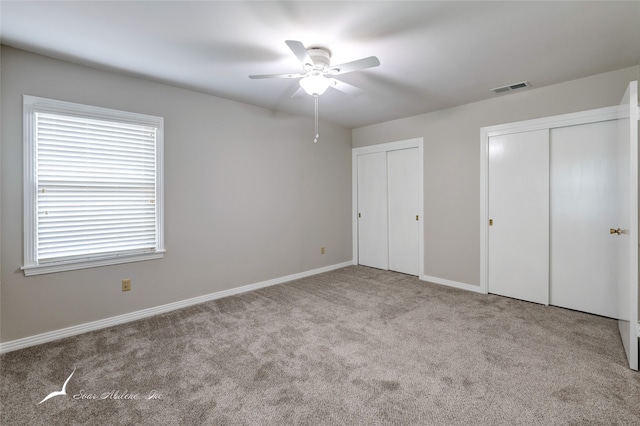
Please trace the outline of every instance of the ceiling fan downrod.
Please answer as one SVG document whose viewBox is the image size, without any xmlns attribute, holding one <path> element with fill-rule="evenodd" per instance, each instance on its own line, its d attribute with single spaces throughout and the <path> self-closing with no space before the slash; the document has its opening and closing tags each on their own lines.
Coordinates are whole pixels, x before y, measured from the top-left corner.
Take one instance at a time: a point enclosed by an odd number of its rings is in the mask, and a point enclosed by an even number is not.
<svg viewBox="0 0 640 426">
<path fill-rule="evenodd" d="M 314 143 L 318 143 L 317 142 L 319 138 L 318 125 L 318 102 L 319 96 L 318 94 L 314 94 L 315 114 L 315 134 Z"/>
</svg>

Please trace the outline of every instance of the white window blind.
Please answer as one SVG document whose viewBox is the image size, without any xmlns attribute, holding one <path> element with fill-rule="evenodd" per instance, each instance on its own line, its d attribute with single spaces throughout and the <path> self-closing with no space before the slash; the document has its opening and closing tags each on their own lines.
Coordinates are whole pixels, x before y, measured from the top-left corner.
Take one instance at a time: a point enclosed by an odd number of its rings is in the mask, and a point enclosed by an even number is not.
<svg viewBox="0 0 640 426">
<path fill-rule="evenodd" d="M 31 216 L 25 223 L 33 232 L 25 232 L 25 239 L 31 238 L 32 244 L 25 243 L 25 274 L 33 268 L 52 267 L 40 273 L 140 260 L 145 260 L 144 256 L 161 252 L 161 210 L 158 202 L 159 186 L 158 150 L 162 127 L 146 120 L 141 123 L 136 122 L 137 115 L 65 103 L 55 112 L 55 101 L 43 100 L 40 108 L 38 102 L 32 102 L 29 113 L 31 146 L 29 162 L 31 166 L 30 176 L 25 176 L 32 193 L 30 202 Z"/>
</svg>

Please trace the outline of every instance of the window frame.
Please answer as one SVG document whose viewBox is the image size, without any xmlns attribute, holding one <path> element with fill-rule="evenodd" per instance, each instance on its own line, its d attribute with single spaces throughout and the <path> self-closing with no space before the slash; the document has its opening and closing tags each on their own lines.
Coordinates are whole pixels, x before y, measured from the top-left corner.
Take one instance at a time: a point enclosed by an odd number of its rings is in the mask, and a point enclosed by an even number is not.
<svg viewBox="0 0 640 426">
<path fill-rule="evenodd" d="M 164 236 L 164 119 L 160 117 L 68 102 L 27 95 L 23 95 L 23 188 L 24 264 L 21 268 L 26 276 L 59 272 L 164 258 Z M 86 259 L 69 259 L 39 264 L 37 260 L 37 192 L 36 165 L 36 113 L 68 114 L 78 117 L 156 127 L 156 222 L 156 250 L 147 253 L 107 254 Z"/>
</svg>

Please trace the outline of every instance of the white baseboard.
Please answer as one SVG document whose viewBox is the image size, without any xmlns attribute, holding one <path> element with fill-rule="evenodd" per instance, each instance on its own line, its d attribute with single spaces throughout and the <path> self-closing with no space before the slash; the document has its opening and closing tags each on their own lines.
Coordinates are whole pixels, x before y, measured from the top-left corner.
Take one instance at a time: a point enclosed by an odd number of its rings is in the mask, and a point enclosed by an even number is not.
<svg viewBox="0 0 640 426">
<path fill-rule="evenodd" d="M 453 281 L 449 280 L 431 276 L 421 275 L 420 280 L 426 281 L 437 284 L 443 285 L 460 289 L 473 292 L 480 293 L 485 294 L 483 293 L 487 293 L 479 286 Z"/>
<path fill-rule="evenodd" d="M 137 311 L 104 319 L 82 324 L 11 341 L 0 344 L 0 353 L 4 353 L 57 340 L 68 337 L 125 323 L 172 311 L 194 305 L 271 286 L 353 265 L 352 261 L 346 262 L 286 276 L 213 293 L 184 300 Z"/>
</svg>

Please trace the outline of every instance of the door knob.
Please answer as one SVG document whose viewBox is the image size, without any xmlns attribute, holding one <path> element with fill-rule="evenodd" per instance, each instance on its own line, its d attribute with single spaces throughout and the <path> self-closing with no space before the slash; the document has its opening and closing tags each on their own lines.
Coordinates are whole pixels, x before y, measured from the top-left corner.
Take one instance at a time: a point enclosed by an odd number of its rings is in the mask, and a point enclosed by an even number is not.
<svg viewBox="0 0 640 426">
<path fill-rule="evenodd" d="M 616 229 L 610 228 L 610 234 L 617 234 L 619 235 L 623 233 L 623 231 L 619 228 Z"/>
</svg>

